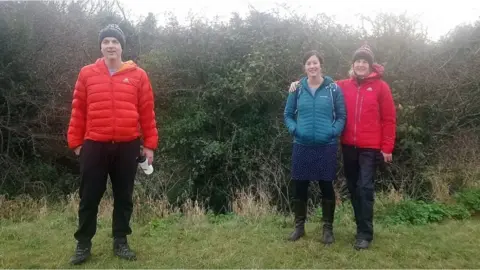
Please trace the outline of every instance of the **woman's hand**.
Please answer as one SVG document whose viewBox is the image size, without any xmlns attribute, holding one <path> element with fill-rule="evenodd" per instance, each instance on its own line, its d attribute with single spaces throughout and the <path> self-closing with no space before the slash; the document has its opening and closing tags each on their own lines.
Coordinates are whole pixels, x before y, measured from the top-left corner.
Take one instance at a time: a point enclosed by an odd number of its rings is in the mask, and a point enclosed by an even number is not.
<svg viewBox="0 0 480 270">
<path fill-rule="evenodd" d="M 294 92 L 296 89 L 299 83 L 299 81 L 294 81 L 296 82 L 292 82 L 289 89 L 289 92 Z"/>
<path fill-rule="evenodd" d="M 382 152 L 381 152 L 383 156 L 385 163 L 392 163 L 393 159 L 391 152 L 390 154 L 389 154 Z"/>
</svg>

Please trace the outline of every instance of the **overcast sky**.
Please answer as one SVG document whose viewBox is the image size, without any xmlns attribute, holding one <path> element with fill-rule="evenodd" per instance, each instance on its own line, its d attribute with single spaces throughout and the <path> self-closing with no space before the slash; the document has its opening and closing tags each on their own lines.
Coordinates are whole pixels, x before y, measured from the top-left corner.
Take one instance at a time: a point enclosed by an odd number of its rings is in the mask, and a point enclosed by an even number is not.
<svg viewBox="0 0 480 270">
<path fill-rule="evenodd" d="M 366 0 L 359 1 L 343 0 L 303 0 L 301 1 L 288 1 L 291 8 L 301 14 L 312 16 L 323 12 L 334 17 L 338 23 L 350 25 L 358 23 L 357 14 L 372 16 L 379 12 L 388 12 L 397 14 L 405 12 L 410 16 L 416 17 L 427 28 L 430 38 L 437 39 L 459 24 L 473 22 L 480 18 L 480 0 L 461 0 L 449 1 L 439 0 L 435 1 L 429 0 L 415 0 L 394 1 L 384 0 L 380 1 Z M 150 11 L 156 15 L 159 23 L 163 23 L 165 12 L 170 11 L 177 15 L 180 22 L 184 22 L 189 12 L 201 17 L 212 18 L 216 16 L 224 20 L 228 20 L 232 12 L 238 12 L 242 15 L 248 13 L 250 5 L 259 11 L 267 11 L 279 8 L 279 11 L 286 11 L 278 5 L 287 2 L 283 0 L 226 0 L 222 1 L 210 0 L 120 0 L 133 17 L 146 16 Z"/>
</svg>

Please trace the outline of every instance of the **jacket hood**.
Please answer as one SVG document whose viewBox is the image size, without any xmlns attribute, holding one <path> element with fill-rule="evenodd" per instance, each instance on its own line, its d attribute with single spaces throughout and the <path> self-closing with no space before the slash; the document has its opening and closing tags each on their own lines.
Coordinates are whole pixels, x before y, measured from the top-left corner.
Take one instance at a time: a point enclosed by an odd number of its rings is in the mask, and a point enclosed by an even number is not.
<svg viewBox="0 0 480 270">
<path fill-rule="evenodd" d="M 381 65 L 377 63 L 374 63 L 372 66 L 372 72 L 365 78 L 366 80 L 375 79 L 382 79 L 384 75 L 384 66 Z M 354 79 L 358 78 L 357 77 L 353 71 L 353 69 L 351 69 L 350 68 L 349 73 L 350 78 Z"/>
<path fill-rule="evenodd" d="M 319 88 L 321 89 L 322 88 L 330 84 L 330 83 L 334 83 L 334 81 L 331 77 L 327 76 L 323 76 L 324 81 L 322 83 Z M 308 89 L 309 88 L 308 83 L 308 77 L 306 76 L 300 80 L 300 84 L 306 89 Z"/>
</svg>

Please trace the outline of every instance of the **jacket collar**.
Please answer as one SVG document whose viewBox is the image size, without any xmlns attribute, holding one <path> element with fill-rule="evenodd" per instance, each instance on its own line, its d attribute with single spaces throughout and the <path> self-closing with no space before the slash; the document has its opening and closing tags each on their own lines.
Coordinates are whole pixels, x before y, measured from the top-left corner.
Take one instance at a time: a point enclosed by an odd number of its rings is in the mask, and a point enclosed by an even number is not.
<svg viewBox="0 0 480 270">
<path fill-rule="evenodd" d="M 105 62 L 105 58 L 102 57 L 97 59 L 94 65 L 94 70 L 99 73 L 108 74 L 109 74 L 109 72 L 108 67 L 107 67 Z M 132 61 L 130 60 L 126 62 L 123 62 L 122 66 L 114 73 L 116 74 L 122 72 L 123 72 L 136 69 L 137 67 L 137 65 Z"/>
</svg>

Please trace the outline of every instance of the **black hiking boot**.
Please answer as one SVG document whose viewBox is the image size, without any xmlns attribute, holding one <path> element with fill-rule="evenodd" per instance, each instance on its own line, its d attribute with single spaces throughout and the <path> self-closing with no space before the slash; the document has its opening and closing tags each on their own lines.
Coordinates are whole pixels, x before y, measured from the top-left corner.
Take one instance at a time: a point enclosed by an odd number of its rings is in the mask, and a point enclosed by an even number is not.
<svg viewBox="0 0 480 270">
<path fill-rule="evenodd" d="M 322 214 L 323 228 L 323 232 L 321 242 L 327 245 L 334 243 L 335 241 L 333 230 L 333 226 L 335 209 L 335 201 L 333 200 L 322 200 Z"/>
<path fill-rule="evenodd" d="M 288 239 L 290 241 L 296 241 L 305 235 L 305 226 L 307 207 L 306 202 L 305 202 L 298 200 L 295 203 L 295 228 L 294 230 L 290 235 Z"/>
<path fill-rule="evenodd" d="M 113 244 L 114 254 L 122 259 L 131 260 L 131 261 L 136 260 L 136 255 L 130 248 L 128 244 L 127 239 L 126 237 L 120 237 L 118 238 L 114 238 Z"/>
<path fill-rule="evenodd" d="M 70 263 L 74 265 L 78 265 L 84 263 L 91 255 L 91 242 L 77 242 L 75 253 L 70 259 Z"/>
<path fill-rule="evenodd" d="M 370 241 L 362 239 L 356 239 L 356 241 L 354 247 L 357 251 L 358 250 L 368 249 L 370 245 Z"/>
</svg>

